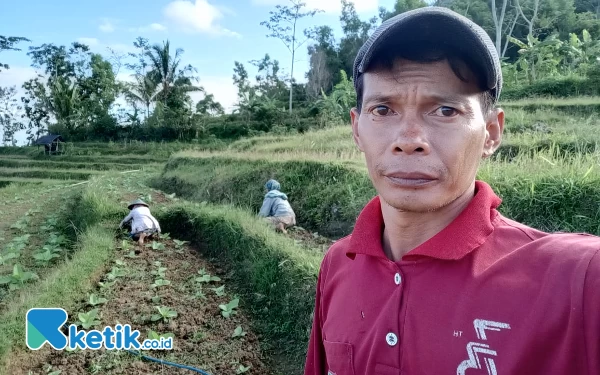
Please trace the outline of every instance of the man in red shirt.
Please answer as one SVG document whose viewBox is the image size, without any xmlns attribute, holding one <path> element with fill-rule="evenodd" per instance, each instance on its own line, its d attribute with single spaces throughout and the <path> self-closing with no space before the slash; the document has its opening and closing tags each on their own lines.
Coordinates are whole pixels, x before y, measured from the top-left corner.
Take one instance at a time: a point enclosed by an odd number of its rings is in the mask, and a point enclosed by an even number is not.
<svg viewBox="0 0 600 375">
<path fill-rule="evenodd" d="M 466 18 L 443 8 L 430 7 L 404 13 L 384 22 L 359 51 L 354 67 L 354 80 L 358 105 L 351 112 L 354 141 L 365 156 L 371 180 L 379 194 L 361 211 L 352 234 L 335 243 L 324 257 L 318 279 L 314 317 L 304 375 L 528 374 L 600 374 L 600 237 L 584 234 L 548 234 L 506 218 L 497 211 L 500 201 L 489 185 L 475 179 L 480 160 L 490 156 L 500 145 L 504 124 L 504 112 L 495 106 L 502 87 L 500 63 L 494 45 L 484 30 Z"/>
</svg>

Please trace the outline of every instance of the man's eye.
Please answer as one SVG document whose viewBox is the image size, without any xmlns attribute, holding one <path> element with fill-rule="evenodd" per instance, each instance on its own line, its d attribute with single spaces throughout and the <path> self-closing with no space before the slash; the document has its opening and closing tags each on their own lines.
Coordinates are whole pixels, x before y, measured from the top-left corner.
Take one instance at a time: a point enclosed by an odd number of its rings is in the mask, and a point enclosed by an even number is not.
<svg viewBox="0 0 600 375">
<path fill-rule="evenodd" d="M 385 116 L 391 114 L 392 110 L 385 106 L 377 106 L 371 111 L 374 115 L 379 116 Z"/>
<path fill-rule="evenodd" d="M 452 116 L 457 114 L 457 110 L 451 107 L 444 106 L 440 107 L 434 113 L 443 117 L 452 117 Z"/>
</svg>

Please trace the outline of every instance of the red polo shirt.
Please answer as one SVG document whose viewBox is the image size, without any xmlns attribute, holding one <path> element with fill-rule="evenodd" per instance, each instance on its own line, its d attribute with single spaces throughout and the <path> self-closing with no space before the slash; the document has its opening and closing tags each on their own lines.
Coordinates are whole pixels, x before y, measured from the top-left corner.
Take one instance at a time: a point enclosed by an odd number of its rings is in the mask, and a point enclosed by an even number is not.
<svg viewBox="0 0 600 375">
<path fill-rule="evenodd" d="M 600 374 L 600 237 L 583 234 L 548 234 L 503 217 L 496 209 L 501 201 L 486 183 L 476 181 L 476 194 L 466 209 L 440 233 L 408 253 L 397 263 L 384 256 L 381 239 L 384 225 L 378 196 L 369 202 L 358 217 L 353 233 L 334 244 L 324 257 L 318 279 L 314 319 L 304 375 L 349 375 L 484 374 L 497 375 Z"/>
</svg>

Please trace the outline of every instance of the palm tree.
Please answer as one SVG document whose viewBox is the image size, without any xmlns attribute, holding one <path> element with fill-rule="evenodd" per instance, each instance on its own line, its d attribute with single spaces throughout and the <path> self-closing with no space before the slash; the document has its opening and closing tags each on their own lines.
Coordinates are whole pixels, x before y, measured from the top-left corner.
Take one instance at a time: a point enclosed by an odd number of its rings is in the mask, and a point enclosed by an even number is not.
<svg viewBox="0 0 600 375">
<path fill-rule="evenodd" d="M 150 65 L 152 69 L 150 73 L 152 80 L 156 82 L 160 87 L 159 97 L 166 106 L 169 96 L 176 87 L 179 92 L 202 91 L 201 87 L 194 86 L 191 82 L 193 78 L 188 75 L 196 70 L 190 65 L 178 70 L 181 60 L 181 55 L 184 51 L 180 48 L 176 49 L 174 56 L 170 55 L 170 43 L 168 40 L 161 45 L 157 44 L 153 45 L 150 49 L 146 51 L 146 55 L 150 60 Z"/>
<path fill-rule="evenodd" d="M 143 103 L 146 107 L 146 118 L 148 118 L 150 113 L 150 106 L 152 102 L 154 102 L 161 91 L 157 83 L 150 74 L 142 75 L 135 75 L 135 83 L 132 83 L 127 86 L 126 94 L 129 99 L 133 101 Z"/>
</svg>

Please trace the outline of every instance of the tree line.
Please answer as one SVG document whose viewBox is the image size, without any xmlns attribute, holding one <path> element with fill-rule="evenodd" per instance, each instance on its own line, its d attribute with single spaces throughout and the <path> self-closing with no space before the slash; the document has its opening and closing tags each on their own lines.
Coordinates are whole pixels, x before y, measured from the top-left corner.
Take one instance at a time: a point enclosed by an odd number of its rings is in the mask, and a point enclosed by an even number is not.
<svg viewBox="0 0 600 375">
<path fill-rule="evenodd" d="M 397 0 L 392 9 L 380 8 L 377 17 L 361 19 L 351 1 L 341 0 L 340 22 L 343 33 L 338 40 L 330 26 L 302 27 L 306 20 L 320 11 L 308 9 L 301 0 L 289 0 L 289 4 L 276 6 L 270 13 L 269 19 L 260 23 L 265 29 L 265 35 L 282 41 L 290 52 L 289 60 L 279 62 L 267 53 L 256 60 L 234 63 L 232 79 L 239 92 L 235 108 L 230 114 L 200 84 L 201 75 L 194 66 L 182 64 L 183 49 L 172 46 L 168 40 L 157 44 L 139 36 L 133 43 L 136 52 L 121 54 L 111 50 L 105 55 L 93 53 L 87 45 L 75 42 L 68 46 L 60 46 L 50 43 L 29 47 L 28 55 L 39 74 L 22 85 L 24 95 L 18 98 L 17 87 L 0 87 L 0 127 L 3 145 L 14 145 L 16 132 L 26 129 L 29 143 L 47 132 L 57 133 L 71 141 L 139 140 L 144 141 L 171 140 L 204 142 L 213 139 L 231 139 L 265 133 L 303 132 L 311 128 L 324 127 L 349 121 L 349 110 L 356 101 L 351 79 L 353 62 L 359 48 L 380 23 L 402 12 L 429 5 L 423 0 Z M 512 98 L 542 95 L 565 96 L 580 94 L 597 95 L 600 79 L 600 0 L 435 0 L 431 5 L 447 7 L 473 20 L 489 33 L 502 60 L 505 83 L 504 98 Z M 303 83 L 292 79 L 294 64 L 301 50 L 308 55 L 310 66 Z M 19 44 L 31 41 L 25 37 L 0 37 L 0 50 L 19 50 Z M 132 72 L 132 82 L 122 82 L 115 77 L 122 71 Z M 252 82 L 246 66 L 256 67 L 257 74 Z M 203 98 L 195 103 L 191 97 L 192 92 L 200 93 Z M 123 97 L 128 106 L 119 106 L 116 100 Z M 11 68 L 0 61 L 0 70 Z M 284 75 L 282 66 L 291 73 Z"/>
</svg>

